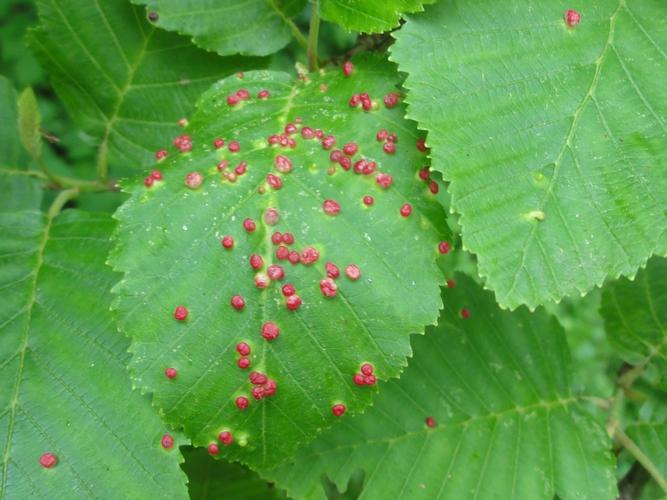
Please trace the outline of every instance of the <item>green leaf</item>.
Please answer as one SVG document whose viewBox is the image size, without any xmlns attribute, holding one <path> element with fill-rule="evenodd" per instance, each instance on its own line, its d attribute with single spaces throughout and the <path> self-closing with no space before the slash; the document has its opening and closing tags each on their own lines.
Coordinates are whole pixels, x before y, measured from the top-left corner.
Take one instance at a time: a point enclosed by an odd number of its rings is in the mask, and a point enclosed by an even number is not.
<svg viewBox="0 0 667 500">
<path fill-rule="evenodd" d="M 374 388 L 354 386 L 353 376 L 363 362 L 374 363 L 379 381 L 398 376 L 410 353 L 409 334 L 423 332 L 424 326 L 435 323 L 441 303 L 438 286 L 445 280 L 437 267 L 438 242 L 448 236 L 443 211 L 418 174 L 425 157 L 414 146 L 417 136 L 414 124 L 403 120 L 403 107 L 389 109 L 382 105 L 369 112 L 348 106 L 349 95 L 364 90 L 377 100 L 395 88 L 397 75 L 392 64 L 368 56 L 356 61 L 354 77 L 346 78 L 336 69 L 294 81 L 287 73 L 253 72 L 223 80 L 202 96 L 187 131 L 194 145 L 191 153 L 170 154 L 163 165 L 164 179 L 147 188 L 141 178 L 125 184 L 132 197 L 116 213 L 121 222 L 113 264 L 126 275 L 116 290 L 120 328 L 133 339 L 131 369 L 136 384 L 151 393 L 168 422 L 182 426 L 197 446 L 214 442 L 222 429 L 232 430 L 236 441 L 223 454 L 253 465 L 273 464 L 289 455 L 298 442 L 308 441 L 333 420 L 331 405 L 343 400 L 353 414 L 368 406 Z M 267 145 L 267 136 L 279 134 L 299 117 L 303 125 L 335 135 L 338 147 L 355 140 L 360 149 L 353 159 L 377 160 L 378 172 L 393 175 L 393 185 L 384 191 L 375 181 L 375 175 L 357 175 L 334 165 L 318 139 L 304 139 L 294 134 L 295 149 Z M 252 400 L 248 372 L 238 368 L 235 346 L 240 340 L 252 345 L 252 369 L 263 372 L 279 383 L 276 396 L 252 403 L 245 412 L 237 410 L 234 399 L 242 394 Z M 286 283 L 293 283 L 304 304 L 297 312 L 287 310 L 279 281 L 260 291 L 254 284 L 255 273 L 247 261 L 253 252 L 263 257 L 265 267 L 275 262 L 284 266 Z M 294 233 L 293 253 L 313 246 L 321 255 L 315 265 L 294 265 L 274 259 L 276 247 L 271 241 L 273 231 Z M 319 289 L 327 260 L 340 266 L 337 297 L 325 299 Z M 385 154 L 375 135 L 382 127 L 399 135 L 396 155 Z M 248 171 L 232 183 L 215 168 L 222 158 L 230 162 L 225 175 L 246 161 Z M 263 322 L 274 321 L 282 331 L 276 342 L 266 342 L 260 334 Z M 225 99 L 243 88 L 253 97 L 230 108 Z M 200 189 L 186 188 L 184 178 L 193 171 L 204 177 Z M 322 202 L 335 199 L 342 207 L 338 216 L 325 215 Z M 292 161 L 292 173 L 281 173 L 275 166 L 279 154 Z M 174 320 L 174 308 L 180 305 L 187 306 L 190 315 L 185 323 Z M 278 211 L 280 221 L 272 228 L 263 222 L 270 208 Z M 245 310 L 236 312 L 229 303 L 236 293 L 245 298 Z M 355 281 L 345 276 L 348 264 L 357 264 L 362 277 Z M 272 190 L 266 180 L 270 173 L 283 181 L 282 189 Z M 258 230 L 247 234 L 241 223 L 247 218 L 255 220 Z M 220 244 L 224 235 L 234 236 L 234 249 L 226 250 Z M 176 380 L 168 380 L 163 373 L 168 366 L 179 369 Z M 408 218 L 400 216 L 400 208 L 409 201 L 414 211 Z M 240 152 L 232 154 L 228 149 L 231 140 L 239 140 Z M 226 145 L 217 151 L 212 144 L 216 137 L 224 138 Z M 362 203 L 365 194 L 376 198 L 371 208 Z M 272 95 L 264 101 L 254 97 L 263 89 Z"/>
<path fill-rule="evenodd" d="M 53 218 L 36 211 L 0 212 L 0 286 L 3 298 L 0 309 L 0 378 L 3 382 L 0 391 L 0 498 L 186 498 L 185 478 L 178 466 L 180 455 L 176 448 L 166 452 L 160 444 L 165 428 L 153 411 L 147 398 L 132 390 L 125 368 L 127 341 L 115 330 L 109 309 L 111 297 L 109 289 L 117 277 L 105 264 L 113 222 L 109 216 L 67 211 Z M 40 457 L 47 452 L 54 453 L 59 463 L 49 470 L 40 466 Z M 3 196 L 8 192 L 3 184 Z"/>
<path fill-rule="evenodd" d="M 293 462 L 262 473 L 297 498 L 324 498 L 319 478 L 326 473 L 343 491 L 350 475 L 359 468 L 366 471 L 362 498 L 526 498 L 532 499 L 615 498 L 614 460 L 609 451 L 609 440 L 570 389 L 570 358 L 564 332 L 555 319 L 541 311 L 530 313 L 523 307 L 512 313 L 498 309 L 492 294 L 484 291 L 465 275 L 456 274 L 456 287 L 443 292 L 444 307 L 439 326 L 413 341 L 414 356 L 402 378 L 387 384 L 373 406 L 362 415 L 346 420 L 326 431 L 308 446 L 298 451 Z M 435 419 L 436 427 L 430 428 L 424 423 L 427 416 Z M 464 320 L 461 313 L 465 307 L 471 316 Z"/>
<path fill-rule="evenodd" d="M 124 0 L 108 0 L 104 1 L 72 0 L 65 2 L 53 0 L 38 0 L 41 24 L 30 36 L 30 43 L 42 64 L 50 73 L 54 87 L 69 113 L 83 130 L 100 141 L 99 172 L 105 172 L 107 156 L 112 164 L 127 164 L 137 167 L 151 163 L 156 150 L 166 146 L 164 138 L 179 131 L 177 121 L 192 112 L 194 101 L 211 83 L 243 66 L 250 68 L 257 67 L 259 61 L 239 58 L 220 58 L 196 48 L 184 38 L 155 28 L 143 18 L 142 9 L 132 6 Z"/>
<path fill-rule="evenodd" d="M 18 130 L 17 94 L 11 83 L 7 78 L 0 76 L 0 167 L 6 167 L 14 169 L 27 166 L 30 160 L 22 145 Z"/>
<path fill-rule="evenodd" d="M 41 117 L 38 106 L 36 97 L 31 87 L 27 87 L 20 95 L 18 101 L 18 125 L 20 138 L 23 145 L 31 157 L 36 161 L 41 158 L 42 148 L 42 144 L 40 128 L 41 124 Z"/>
<path fill-rule="evenodd" d="M 377 33 L 387 31 L 397 27 L 403 14 L 423 11 L 423 5 L 432 3 L 436 0 L 320 0 L 320 11 L 322 18 L 339 24 L 348 30 L 352 30 L 367 33 Z"/>
<path fill-rule="evenodd" d="M 188 476 L 189 483 L 189 494 L 191 500 L 225 499 L 244 500 L 270 500 L 282 498 L 286 498 L 285 494 L 263 479 L 256 473 L 241 465 L 224 461 L 212 459 L 205 449 L 188 447 L 183 449 L 185 461 L 181 466 Z"/>
<path fill-rule="evenodd" d="M 215 51 L 222 55 L 239 54 L 261 56 L 269 55 L 283 48 L 295 37 L 305 43 L 305 39 L 291 18 L 300 13 L 306 4 L 306 0 L 246 0 L 242 2 L 234 0 L 132 0 L 133 3 L 146 5 L 147 11 L 158 17 L 154 25 L 190 36 L 197 45 L 205 49 Z"/>
<path fill-rule="evenodd" d="M 606 0 L 597 2 L 573 1 L 566 6 L 581 11 L 581 23 L 575 27 L 565 26 L 563 3 L 522 0 L 443 1 L 408 21 L 397 33 L 391 56 L 407 74 L 409 116 L 427 130 L 434 168 L 442 171 L 449 186 L 452 208 L 461 214 L 463 246 L 478 255 L 480 273 L 503 307 L 534 306 L 569 295 L 585 293 L 608 278 L 634 274 L 653 252 L 667 253 L 667 170 L 658 166 L 667 163 L 667 51 L 661 42 L 667 38 L 667 5 L 659 0 Z"/>
<path fill-rule="evenodd" d="M 667 378 L 667 259 L 655 257 L 650 259 L 645 269 L 639 271 L 633 281 L 623 278 L 605 286 L 601 308 L 601 313 L 604 318 L 606 331 L 612 345 L 619 353 L 625 361 L 633 365 L 637 365 L 640 369 L 651 363 L 657 364 L 664 378 Z"/>
</svg>

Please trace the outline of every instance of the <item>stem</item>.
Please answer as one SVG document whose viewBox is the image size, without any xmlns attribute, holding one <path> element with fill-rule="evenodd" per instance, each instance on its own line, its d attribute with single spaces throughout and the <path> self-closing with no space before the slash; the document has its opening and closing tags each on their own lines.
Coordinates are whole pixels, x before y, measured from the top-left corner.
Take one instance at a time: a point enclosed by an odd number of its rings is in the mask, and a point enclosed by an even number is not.
<svg viewBox="0 0 667 500">
<path fill-rule="evenodd" d="M 37 158 L 39 159 L 35 159 L 42 172 L 45 176 L 47 178 L 53 182 L 56 182 L 55 176 L 51 173 L 46 163 L 42 158 Z"/>
<path fill-rule="evenodd" d="M 631 438 L 628 436 L 617 426 L 614 432 L 614 437 L 644 468 L 651 476 L 664 492 L 667 493 L 667 482 L 658 469 L 648 456 L 646 456 Z"/>
<path fill-rule="evenodd" d="M 289 27 L 293 35 L 297 41 L 302 47 L 307 49 L 308 43 L 305 37 L 301 32 L 294 22 L 276 5 L 275 0 L 269 0 L 270 5 L 278 14 Z"/>
<path fill-rule="evenodd" d="M 21 175 L 38 178 L 44 181 L 51 182 L 53 187 L 60 189 L 77 188 L 82 191 L 92 191 L 92 192 L 113 190 L 113 188 L 98 181 L 90 180 L 85 180 L 52 174 L 48 175 L 45 172 L 36 170 L 25 170 L 0 168 L 0 173 L 5 173 L 11 175 Z"/>
<path fill-rule="evenodd" d="M 318 70 L 318 43 L 320 19 L 319 14 L 319 0 L 313 0 L 311 13 L 307 51 L 308 64 L 310 72 Z"/>
<path fill-rule="evenodd" d="M 609 436 L 614 436 L 619 426 L 620 420 L 625 401 L 625 394 L 622 388 L 618 387 L 610 403 L 609 414 L 607 420 L 607 432 Z"/>
<path fill-rule="evenodd" d="M 597 407 L 605 411 L 609 411 L 611 407 L 611 403 L 610 399 L 608 399 L 592 396 L 581 396 L 580 399 L 589 402 L 593 404 Z"/>
<path fill-rule="evenodd" d="M 79 189 L 75 188 L 65 190 L 61 191 L 56 197 L 49 208 L 47 215 L 51 219 L 58 215 L 66 203 L 71 200 L 75 198 L 79 195 Z"/>
<path fill-rule="evenodd" d="M 63 188 L 75 188 L 81 191 L 93 191 L 91 192 L 108 191 L 113 190 L 112 187 L 99 181 L 88 180 L 84 180 L 68 177 L 54 175 L 53 178 L 56 182 L 57 186 Z"/>
<path fill-rule="evenodd" d="M 618 378 L 617 385 L 624 388 L 626 391 L 630 389 L 632 385 L 643 372 L 648 365 L 655 356 L 660 354 L 661 349 L 667 345 L 667 334 L 661 342 L 655 345 L 651 345 L 649 355 L 638 364 L 633 367 Z"/>
</svg>

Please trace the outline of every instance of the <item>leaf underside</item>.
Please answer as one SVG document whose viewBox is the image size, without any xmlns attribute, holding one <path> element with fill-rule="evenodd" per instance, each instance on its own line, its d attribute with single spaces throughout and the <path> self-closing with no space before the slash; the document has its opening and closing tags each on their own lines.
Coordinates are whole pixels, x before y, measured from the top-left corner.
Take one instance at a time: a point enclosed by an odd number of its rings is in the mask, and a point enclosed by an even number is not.
<svg viewBox="0 0 667 500">
<path fill-rule="evenodd" d="M 298 30 L 290 18 L 300 13 L 306 4 L 306 0 L 246 0 L 242 2 L 234 0 L 132 0 L 133 3 L 145 5 L 148 12 L 157 14 L 156 26 L 190 36 L 199 47 L 225 55 L 241 54 L 245 55 L 264 56 L 278 51 L 286 46 L 292 39 L 294 30 Z"/>
<path fill-rule="evenodd" d="M 116 331 L 109 311 L 111 299 L 110 288 L 117 277 L 105 264 L 111 232 L 115 224 L 109 216 L 68 210 L 52 219 L 34 209 L 0 213 L 0 287 L 3 299 L 0 308 L 0 455 L 0 498 L 186 498 L 185 476 L 179 468 L 180 453 L 175 448 L 168 452 L 161 448 L 160 442 L 165 430 L 147 398 L 132 390 L 126 371 L 128 341 Z M 47 452 L 55 453 L 59 462 L 51 469 L 40 467 L 40 456 Z M 12 189 L 2 180 L 2 195 L 21 196 L 21 191 Z"/>
<path fill-rule="evenodd" d="M 539 499 L 616 498 L 613 458 L 608 450 L 609 440 L 570 389 L 570 356 L 564 333 L 555 320 L 542 311 L 530 313 L 523 307 L 512 313 L 498 309 L 492 294 L 481 290 L 470 278 L 457 273 L 455 288 L 443 291 L 444 308 L 439 325 L 413 341 L 414 356 L 400 380 L 388 382 L 370 410 L 327 430 L 309 445 L 298 451 L 294 461 L 263 472 L 263 476 L 274 480 L 296 498 L 325 498 L 320 481 L 321 475 L 328 475 L 342 492 L 350 476 L 359 468 L 365 472 L 362 498 L 487 499 L 522 498 Z M 431 416 L 437 425 L 432 428 L 424 422 Z M 461 318 L 463 307 L 471 313 L 468 319 Z"/>
<path fill-rule="evenodd" d="M 442 171 L 449 185 L 453 209 L 461 214 L 463 245 L 478 256 L 479 270 L 503 307 L 534 306 L 570 295 L 586 292 L 606 279 L 633 275 L 652 253 L 667 253 L 667 86 L 667 48 L 663 42 L 667 37 L 667 5 L 659 0 L 607 0 L 596 2 L 572 1 L 566 7 L 580 11 L 581 23 L 573 28 L 565 25 L 563 3 L 516 0 L 470 2 L 446 0 L 429 9 L 424 15 L 412 17 L 397 34 L 391 57 L 407 74 L 409 116 L 428 132 L 434 168 Z"/>
<path fill-rule="evenodd" d="M 116 289 L 120 328 L 133 339 L 131 369 L 136 384 L 154 393 L 154 401 L 170 424 L 181 425 L 197 446 L 214 442 L 219 432 L 228 428 L 236 441 L 221 453 L 253 465 L 274 464 L 287 457 L 298 443 L 307 441 L 333 422 L 332 405 L 343 402 L 353 414 L 369 404 L 374 388 L 354 386 L 353 376 L 364 362 L 372 363 L 379 381 L 398 376 L 410 351 L 409 334 L 422 332 L 426 324 L 435 324 L 441 304 L 438 285 L 444 280 L 437 266 L 438 242 L 448 236 L 443 210 L 417 173 L 426 157 L 415 146 L 417 136 L 414 124 L 403 120 L 403 107 L 388 109 L 381 105 L 369 112 L 347 106 L 350 94 L 366 91 L 379 103 L 398 78 L 392 65 L 368 56 L 357 61 L 353 77 L 344 79 L 337 69 L 294 82 L 286 73 L 251 72 L 219 82 L 203 96 L 186 132 L 192 136 L 192 153 L 171 153 L 161 166 L 165 178 L 147 189 L 139 179 L 125 185 L 132 197 L 116 213 L 121 223 L 112 263 L 126 275 Z M 267 138 L 298 118 L 306 125 L 336 136 L 336 147 L 355 140 L 360 149 L 351 161 L 376 159 L 379 171 L 393 175 L 393 185 L 384 191 L 375 181 L 375 175 L 357 175 L 334 165 L 318 139 L 305 139 L 294 133 L 295 149 L 267 145 Z M 294 233 L 295 242 L 289 249 L 298 253 L 310 245 L 318 250 L 321 258 L 313 265 L 294 265 L 274 257 L 277 247 L 270 241 L 273 231 Z M 286 276 L 262 291 L 256 287 L 248 258 L 253 253 L 263 256 L 263 273 L 272 262 L 283 266 Z M 255 402 L 250 395 L 249 370 L 262 371 L 279 384 L 276 396 Z M 337 297 L 325 298 L 319 288 L 328 260 L 340 267 Z M 386 154 L 374 136 L 381 127 L 399 135 L 396 154 Z M 298 311 L 288 311 L 280 287 L 287 282 L 294 284 L 303 304 Z M 252 347 L 250 370 L 238 369 L 235 345 L 242 340 Z M 226 174 L 245 161 L 248 171 L 232 183 L 215 168 L 222 158 L 230 161 Z M 275 342 L 265 342 L 260 333 L 263 322 L 273 321 L 282 331 Z M 184 177 L 195 169 L 205 177 L 202 187 L 191 191 L 184 184 Z M 243 87 L 253 98 L 230 108 L 225 99 Z M 280 173 L 274 166 L 277 155 L 289 157 L 293 166 L 291 173 Z M 335 199 L 342 207 L 337 217 L 324 214 L 323 200 Z M 277 225 L 269 227 L 262 218 L 271 207 L 281 216 Z M 177 305 L 187 306 L 190 315 L 184 323 L 171 316 Z M 243 312 L 230 307 L 230 298 L 238 293 L 247 301 Z M 362 276 L 355 281 L 345 276 L 347 264 L 357 264 Z M 265 182 L 268 174 L 280 176 L 284 186 L 275 191 Z M 234 403 L 239 395 L 251 400 L 248 410 L 239 411 Z M 246 234 L 241 223 L 248 217 L 257 223 L 256 231 Z M 220 244 L 222 236 L 233 235 L 235 247 L 226 251 Z M 162 372 L 168 367 L 178 368 L 178 378 L 169 381 Z M 400 207 L 410 201 L 414 210 L 408 218 L 400 216 Z M 226 148 L 233 139 L 239 140 L 241 151 L 233 154 Z M 216 137 L 225 138 L 225 146 L 217 150 L 211 145 Z M 254 98 L 263 89 L 272 95 L 266 101 Z M 365 194 L 375 197 L 372 207 L 361 203 Z"/>
<path fill-rule="evenodd" d="M 163 138 L 179 131 L 178 120 L 192 113 L 196 98 L 215 81 L 242 66 L 249 68 L 258 67 L 259 60 L 234 58 L 221 58 L 194 47 L 186 38 L 157 29 L 146 20 L 144 10 L 123 0 L 69 0 L 65 1 L 39 0 L 40 25 L 29 35 L 29 42 L 43 67 L 49 72 L 54 89 L 77 124 L 89 135 L 100 141 L 100 155 L 109 155 L 109 162 L 113 165 L 136 167 L 152 163 L 156 149 L 164 147 Z"/>
</svg>

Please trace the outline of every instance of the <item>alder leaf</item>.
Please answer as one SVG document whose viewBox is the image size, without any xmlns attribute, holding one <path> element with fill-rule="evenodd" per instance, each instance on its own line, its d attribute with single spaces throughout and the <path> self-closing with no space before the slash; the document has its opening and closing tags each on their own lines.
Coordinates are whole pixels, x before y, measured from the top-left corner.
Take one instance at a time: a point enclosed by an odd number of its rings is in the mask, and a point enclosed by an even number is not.
<svg viewBox="0 0 667 500">
<path fill-rule="evenodd" d="M 390 30 L 397 27 L 403 14 L 423 11 L 423 5 L 435 2 L 435 0 L 320 0 L 320 13 L 322 18 L 339 24 L 346 29 L 368 33 L 378 33 Z"/>
<path fill-rule="evenodd" d="M 184 153 L 171 152 L 160 166 L 162 180 L 136 179 L 123 185 L 132 196 L 115 215 L 121 222 L 112 263 L 126 275 L 116 289 L 119 326 L 132 340 L 130 370 L 137 386 L 154 393 L 154 402 L 169 423 L 182 426 L 196 446 L 213 444 L 221 431 L 230 430 L 235 443 L 219 453 L 255 466 L 277 463 L 334 421 L 332 406 L 343 402 L 353 414 L 369 405 L 374 387 L 354 385 L 353 378 L 364 362 L 373 363 L 378 381 L 398 376 L 410 353 L 409 336 L 436 322 L 441 305 L 439 286 L 444 280 L 437 264 L 439 242 L 449 237 L 442 208 L 419 175 L 426 156 L 416 148 L 417 134 L 414 124 L 403 119 L 403 106 L 385 107 L 382 97 L 396 89 L 397 75 L 392 64 L 370 56 L 358 59 L 351 77 L 345 78 L 337 68 L 294 81 L 287 73 L 251 72 L 223 80 L 203 95 L 180 143 Z M 248 373 L 262 372 L 278 383 L 277 395 L 254 401 Z M 281 265 L 286 276 L 261 291 L 253 280 L 265 277 L 271 264 Z M 336 297 L 326 298 L 321 291 L 327 261 L 339 266 L 340 278 L 324 282 L 324 288 L 337 287 Z M 236 346 L 241 340 L 251 346 L 250 369 L 238 369 Z M 348 104 L 351 94 L 367 92 L 374 102 L 369 113 Z M 329 160 L 334 150 L 371 175 L 356 174 Z M 262 339 L 262 327 L 271 321 L 279 327 L 280 335 L 273 343 Z M 273 244 L 274 232 L 293 234 L 294 244 Z M 397 143 L 378 141 L 375 134 L 382 129 L 397 134 Z M 285 249 L 302 262 L 294 266 L 276 255 Z M 286 282 L 296 286 L 296 295 L 287 300 L 280 291 Z M 184 306 L 190 314 L 184 322 L 174 319 L 175 307 Z M 248 261 L 253 253 L 263 259 L 260 272 L 255 272 Z M 235 310 L 229 302 L 237 294 L 246 301 L 243 311 Z M 240 395 L 251 400 L 248 408 L 241 412 L 234 403 Z M 353 141 L 359 151 L 345 155 L 338 149 Z M 286 304 L 299 296 L 303 303 L 298 310 L 288 310 Z M 275 141 L 294 142 L 294 148 L 267 144 L 275 133 Z M 226 100 L 246 93 L 250 96 L 230 107 Z M 220 241 L 233 236 L 234 247 L 226 250 Z M 328 215 L 324 208 L 340 205 L 339 215 Z M 247 218 L 257 226 L 252 233 L 243 228 Z M 169 380 L 164 369 L 175 368 L 178 376 Z M 337 144 L 329 150 L 322 147 L 333 136 Z M 304 265 L 317 251 L 320 258 L 311 265 Z M 220 149 L 213 147 L 216 137 L 226 142 Z M 364 205 L 364 196 L 373 196 L 372 206 Z M 355 278 L 352 265 L 359 267 L 361 277 Z M 266 100 L 255 97 L 268 91 Z M 282 133 L 295 126 L 295 133 Z"/>
<path fill-rule="evenodd" d="M 320 479 L 325 474 L 344 492 L 349 477 L 358 469 L 365 471 L 364 488 L 360 498 L 433 499 L 493 498 L 568 499 L 616 499 L 615 467 L 608 438 L 570 388 L 571 361 L 565 335 L 557 320 L 540 310 L 531 314 L 525 307 L 513 312 L 499 310 L 492 294 L 483 290 L 469 278 L 461 273 L 455 274 L 455 286 L 443 290 L 443 309 L 439 325 L 413 341 L 414 356 L 400 380 L 388 382 L 372 407 L 363 414 L 341 422 L 298 451 L 293 461 L 261 473 L 296 498 L 325 498 Z"/>
<path fill-rule="evenodd" d="M 258 66 L 259 60 L 244 58 L 221 58 L 194 47 L 186 38 L 157 29 L 144 18 L 143 9 L 130 5 L 126 0 L 72 0 L 65 2 L 54 0 L 38 0 L 40 24 L 29 36 L 29 42 L 40 62 L 48 72 L 56 92 L 75 121 L 85 132 L 101 142 L 98 169 L 104 170 L 107 157 L 111 163 L 138 167 L 152 163 L 156 150 L 165 146 L 164 137 L 179 131 L 178 120 L 192 113 L 196 98 L 215 81 L 242 67 L 250 69 Z"/>
<path fill-rule="evenodd" d="M 407 75 L 409 116 L 427 131 L 434 166 L 450 183 L 451 207 L 459 213 L 464 247 L 478 255 L 479 271 L 503 308 L 525 304 L 532 308 L 549 301 L 586 293 L 609 277 L 632 276 L 653 253 L 667 253 L 667 85 L 667 50 L 662 42 L 667 38 L 667 4 L 659 0 L 619 0 L 556 2 L 537 2 L 530 0 L 443 0 L 422 15 L 411 17 L 397 34 L 391 57 Z M 564 8 L 577 9 L 581 19 L 577 26 L 566 25 Z"/>
<path fill-rule="evenodd" d="M 260 56 L 269 55 L 282 49 L 296 36 L 305 42 L 305 38 L 291 19 L 302 11 L 307 0 L 196 0 L 132 0 L 133 3 L 145 5 L 150 19 L 154 18 L 155 25 L 165 29 L 178 32 L 192 37 L 193 42 L 205 49 L 215 51 L 222 55 L 238 54 Z"/>
<path fill-rule="evenodd" d="M 104 264 L 114 223 L 109 216 L 68 210 L 55 217 L 35 210 L 0 212 L 0 288 L 3 294 L 0 309 L 0 377 L 3 382 L 0 392 L 0 498 L 187 498 L 184 474 L 179 469 L 178 439 L 172 450 L 160 447 L 165 428 L 145 396 L 133 391 L 126 372 L 127 340 L 115 329 L 109 308 L 111 300 L 110 287 L 118 277 Z M 11 191 L 2 179 L 2 196 L 22 196 L 21 191 Z M 58 463 L 48 468 L 40 464 L 52 453 Z"/>
</svg>

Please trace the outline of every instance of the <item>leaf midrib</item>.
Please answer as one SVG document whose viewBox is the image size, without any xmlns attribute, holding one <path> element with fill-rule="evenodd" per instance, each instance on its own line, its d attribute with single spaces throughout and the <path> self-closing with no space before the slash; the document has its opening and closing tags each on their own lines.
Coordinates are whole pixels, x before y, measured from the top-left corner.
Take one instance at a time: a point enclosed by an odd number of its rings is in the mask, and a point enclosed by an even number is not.
<svg viewBox="0 0 667 500">
<path fill-rule="evenodd" d="M 616 21 L 621 10 L 625 5 L 625 0 L 619 0 L 619 4 L 610 18 L 609 25 L 609 30 L 605 44 L 600 54 L 596 60 L 596 65 L 593 77 L 586 93 L 574 113 L 572 121 L 566 137 L 554 161 L 554 171 L 543 197 L 536 209 L 543 211 L 548 199 L 552 195 L 562 164 L 563 155 L 568 148 L 573 151 L 571 142 L 577 130 L 579 120 L 589 101 L 593 96 L 598 84 L 602 66 L 611 46 L 612 47 Z M 535 221 L 521 249 L 522 257 L 521 262 L 514 273 L 510 287 L 505 296 L 510 296 L 515 289 L 518 282 L 518 278 L 521 271 L 525 269 L 525 265 L 528 253 L 527 250 L 535 236 L 539 222 Z"/>
<path fill-rule="evenodd" d="M 108 146 L 109 140 L 123 103 L 132 86 L 135 75 L 145 56 L 151 39 L 155 31 L 154 27 L 150 25 L 150 30 L 147 35 L 142 32 L 142 36 L 144 37 L 143 44 L 133 64 L 128 67 L 128 75 L 125 83 L 118 93 L 116 103 L 111 113 L 108 118 L 103 138 L 98 151 L 97 168 L 98 172 L 101 176 L 106 177 L 106 164 L 108 160 Z M 106 15 L 103 16 L 106 21 Z"/>
<path fill-rule="evenodd" d="M 412 439 L 426 434 L 443 432 L 455 427 L 459 427 L 466 429 L 469 425 L 491 419 L 501 419 L 518 414 L 523 414 L 535 410 L 543 409 L 549 411 L 563 407 L 563 409 L 573 404 L 577 404 L 585 398 L 582 396 L 571 396 L 573 397 L 555 399 L 550 401 L 545 401 L 523 406 L 514 406 L 498 412 L 491 412 L 475 416 L 471 416 L 465 419 L 452 422 L 445 421 L 437 427 L 433 428 L 424 428 L 417 431 L 407 432 L 381 438 L 373 439 L 355 443 L 350 443 L 341 445 L 321 451 L 316 451 L 300 458 L 306 459 L 312 457 L 319 457 L 342 450 L 350 449 L 354 449 L 376 444 L 387 444 L 392 445 L 398 442 Z"/>
</svg>

